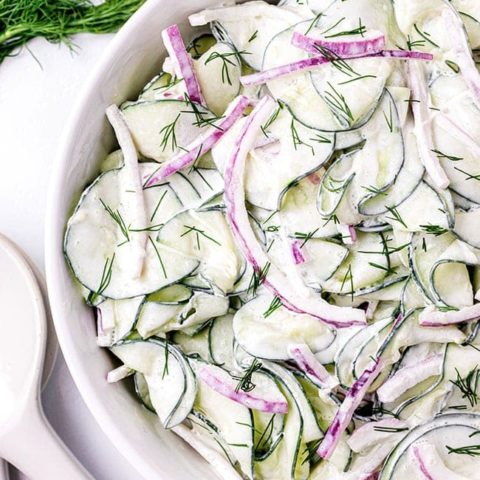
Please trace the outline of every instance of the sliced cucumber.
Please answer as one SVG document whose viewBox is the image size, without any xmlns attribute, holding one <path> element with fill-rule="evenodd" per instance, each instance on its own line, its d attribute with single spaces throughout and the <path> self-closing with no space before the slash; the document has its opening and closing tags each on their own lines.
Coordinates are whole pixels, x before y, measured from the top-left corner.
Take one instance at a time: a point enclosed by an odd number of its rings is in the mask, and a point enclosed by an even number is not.
<svg viewBox="0 0 480 480">
<path fill-rule="evenodd" d="M 325 349 L 334 339 L 335 335 L 330 329 L 316 319 L 307 315 L 296 314 L 283 307 L 278 308 L 269 315 L 265 315 L 274 299 L 269 294 L 262 294 L 245 304 L 235 315 L 233 321 L 233 328 L 236 341 L 250 354 L 262 358 L 280 360 L 285 360 L 289 359 L 288 346 L 293 343 L 307 343 L 314 352 Z"/>
<path fill-rule="evenodd" d="M 253 474 L 253 419 L 251 411 L 246 407 L 219 394 L 202 381 L 199 381 L 199 388 L 197 397 L 195 401 L 195 410 L 200 412 L 218 428 L 218 433 L 229 446 L 232 453 L 235 458 L 239 463 L 242 471 L 248 478 L 252 478 Z M 201 368 L 202 362 L 191 360 L 194 369 Z"/>
<path fill-rule="evenodd" d="M 191 273 L 199 264 L 198 260 L 185 257 L 174 249 L 167 248 L 155 240 L 158 223 L 164 221 L 181 208 L 179 201 L 167 187 L 149 189 L 145 201 L 150 225 L 146 227 L 149 232 L 143 269 L 140 278 L 134 282 L 130 281 L 130 274 L 123 266 L 129 262 L 129 251 L 127 238 L 138 234 L 135 230 L 139 226 L 126 224 L 122 216 L 123 208 L 119 193 L 123 168 L 102 173 L 83 193 L 74 213 L 68 223 L 64 246 L 65 255 L 74 274 L 78 281 L 95 295 L 115 299 L 128 298 L 150 293 L 175 282 Z M 152 170 L 152 164 L 141 164 L 140 168 L 143 175 L 149 175 Z M 161 209 L 156 206 L 165 202 Z"/>
<path fill-rule="evenodd" d="M 202 56 L 194 63 L 196 76 L 201 88 L 202 93 L 209 108 L 216 115 L 222 115 L 225 111 L 229 104 L 238 94 L 240 89 L 241 61 L 235 49 L 226 43 L 217 43 L 201 55 Z"/>
<path fill-rule="evenodd" d="M 159 243 L 170 249 L 180 252 L 184 259 L 199 263 L 199 274 L 216 290 L 226 293 L 231 289 L 240 275 L 243 262 L 240 258 L 230 229 L 227 224 L 223 213 L 217 210 L 203 211 L 191 211 L 181 213 L 173 218 L 160 229 L 158 236 Z"/>
<path fill-rule="evenodd" d="M 185 148 L 197 137 L 216 119 L 215 115 L 199 105 L 193 105 L 188 101 L 182 99 L 164 99 L 152 101 L 143 101 L 127 103 L 122 106 L 122 112 L 138 151 L 144 156 L 159 162 L 164 162 L 168 160 L 175 154 L 180 152 L 182 147 Z"/>
<path fill-rule="evenodd" d="M 197 388 L 195 377 L 188 363 L 179 349 L 167 342 L 160 339 L 152 339 L 148 341 L 126 341 L 111 347 L 111 351 L 128 367 L 143 374 L 147 383 L 151 402 L 164 427 L 171 428 L 185 420 L 192 409 L 196 394 Z"/>
</svg>

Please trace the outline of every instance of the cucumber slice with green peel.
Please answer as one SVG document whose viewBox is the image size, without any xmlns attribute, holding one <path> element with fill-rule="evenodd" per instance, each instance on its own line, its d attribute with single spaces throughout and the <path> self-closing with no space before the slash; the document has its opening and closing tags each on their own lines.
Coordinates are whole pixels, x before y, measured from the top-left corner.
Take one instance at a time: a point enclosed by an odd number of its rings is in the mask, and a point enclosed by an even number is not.
<svg viewBox="0 0 480 480">
<path fill-rule="evenodd" d="M 202 93 L 209 108 L 214 114 L 219 116 L 223 114 L 230 103 L 240 92 L 241 61 L 237 52 L 234 48 L 225 43 L 216 43 L 203 53 L 194 64 L 195 71 Z"/>
<path fill-rule="evenodd" d="M 251 411 L 246 407 L 216 392 L 201 380 L 199 380 L 198 390 L 198 394 L 194 405 L 194 409 L 202 414 L 215 425 L 217 426 L 219 435 L 229 446 L 234 457 L 238 462 L 242 471 L 248 478 L 252 478 L 253 474 L 253 448 L 254 444 L 253 431 L 253 417 Z M 194 371 L 201 367 L 204 363 L 192 359 L 191 361 Z"/>
<path fill-rule="evenodd" d="M 195 377 L 187 361 L 178 348 L 161 339 L 152 339 L 148 341 L 126 341 L 111 347 L 111 351 L 128 367 L 143 374 L 147 384 L 151 402 L 164 427 L 171 428 L 185 420 L 192 409 L 196 394 L 197 388 Z"/>
<path fill-rule="evenodd" d="M 186 47 L 187 52 L 191 55 L 193 59 L 197 60 L 198 59 L 215 45 L 217 42 L 214 36 L 210 33 L 205 33 L 195 37 Z"/>
<path fill-rule="evenodd" d="M 347 340 L 339 350 L 335 358 L 335 373 L 341 384 L 345 388 L 349 388 L 353 383 L 355 379 L 353 375 L 353 364 L 365 345 L 378 337 L 382 331 L 384 336 L 394 321 L 392 317 L 387 317 L 358 331 L 351 337 Z"/>
<path fill-rule="evenodd" d="M 202 292 L 195 292 L 187 302 L 179 304 L 165 304 L 147 300 L 142 305 L 139 311 L 136 327 L 137 330 L 144 339 L 155 335 L 164 335 L 168 332 L 173 331 L 182 330 L 188 333 L 205 324 L 208 320 L 224 314 L 228 311 L 229 303 L 227 298 Z"/>
<path fill-rule="evenodd" d="M 226 42 L 232 44 L 242 57 L 243 62 L 256 70 L 261 70 L 263 54 L 268 43 L 275 34 L 302 20 L 302 16 L 293 11 L 260 1 L 254 1 L 241 5 L 229 6 L 221 8 L 208 9 L 191 16 L 190 21 L 193 26 L 203 25 L 210 22 L 214 22 L 212 28 L 213 33 L 219 42 Z"/>
<path fill-rule="evenodd" d="M 335 335 L 332 330 L 316 319 L 307 315 L 296 314 L 281 306 L 275 309 L 271 308 L 273 298 L 268 293 L 258 296 L 241 307 L 236 313 L 233 320 L 233 328 L 236 341 L 249 353 L 257 357 L 278 360 L 289 360 L 288 346 L 294 343 L 307 343 L 314 352 L 325 349 L 334 339 Z M 271 313 L 267 314 L 270 309 Z"/>
<path fill-rule="evenodd" d="M 308 238 L 320 238 L 331 237 L 337 235 L 338 231 L 334 221 L 329 221 L 320 215 L 317 209 L 316 198 L 323 171 L 319 170 L 318 172 L 313 173 L 290 187 L 282 198 L 282 203 L 278 215 L 281 223 L 289 236 L 304 241 Z"/>
<path fill-rule="evenodd" d="M 163 99 L 174 98 L 172 99 L 184 98 L 185 88 L 184 82 L 180 79 L 166 72 L 161 72 L 154 77 L 151 81 L 147 83 L 138 97 L 138 101 L 154 101 Z"/>
<path fill-rule="evenodd" d="M 471 305 L 473 301 L 473 293 L 466 264 L 478 263 L 476 257 L 467 245 L 455 239 L 454 235 L 448 232 L 439 235 L 429 234 L 414 234 L 409 250 L 409 256 L 414 279 L 426 297 L 441 307 L 449 307 L 458 308 Z"/>
<path fill-rule="evenodd" d="M 285 379 L 284 370 L 280 367 L 276 367 L 280 372 L 275 371 L 267 367 L 267 370 L 275 379 L 284 396 L 287 398 L 289 405 L 289 411 L 285 418 L 283 437 L 271 454 L 263 460 L 255 462 L 255 472 L 261 478 L 274 478 L 280 480 L 294 480 L 298 478 L 308 478 L 309 463 L 305 461 L 306 446 L 303 440 L 304 420 L 296 396 L 289 387 L 291 387 L 290 376 Z"/>
<path fill-rule="evenodd" d="M 273 453 L 283 439 L 285 426 L 285 415 L 277 414 L 269 414 L 255 410 L 253 411 L 254 421 L 254 442 L 255 448 L 254 453 L 256 462 L 264 461 L 267 458 Z"/>
<path fill-rule="evenodd" d="M 419 466 L 412 460 L 411 449 L 417 443 L 431 443 L 435 445 L 442 461 L 453 472 L 460 473 L 467 478 L 475 478 L 480 464 L 475 458 L 456 454 L 450 454 L 447 446 L 454 448 L 472 444 L 472 435 L 480 429 L 480 415 L 471 413 L 455 413 L 441 415 L 422 425 L 415 428 L 396 446 L 389 456 L 379 476 L 379 480 L 398 480 L 406 478 L 416 478 Z"/>
<path fill-rule="evenodd" d="M 177 305 L 187 303 L 193 295 L 193 291 L 189 288 L 181 284 L 175 284 L 167 287 L 156 292 L 151 293 L 147 296 L 146 301 L 151 302 L 160 303 L 158 304 Z"/>
<path fill-rule="evenodd" d="M 238 463 L 228 444 L 219 434 L 219 430 L 217 426 L 200 412 L 195 410 L 193 410 L 188 418 L 192 427 L 193 431 L 195 431 L 209 447 L 219 454 L 227 458 L 231 465 L 238 471 L 240 470 Z"/>
<path fill-rule="evenodd" d="M 144 157 L 152 159 L 158 162 L 164 162 L 187 146 L 207 128 L 218 119 L 216 115 L 199 105 L 193 104 L 187 100 L 182 99 L 165 99 L 134 102 L 125 103 L 122 107 L 122 113 L 129 129 L 137 149 Z"/>
<path fill-rule="evenodd" d="M 306 126 L 317 130 L 333 132 L 343 130 L 342 126 L 323 99 L 318 93 L 314 86 L 309 72 L 301 72 L 266 82 L 268 89 L 274 98 L 286 105 L 296 120 Z M 289 27 L 272 38 L 265 50 L 261 70 L 265 70 L 307 58 L 309 54 L 291 45 L 291 37 L 297 27 Z M 308 28 L 307 24 L 302 23 L 300 27 Z"/>
<path fill-rule="evenodd" d="M 474 248 L 480 248 L 480 208 L 473 208 L 467 211 L 458 208 L 455 212 L 455 226 L 453 232 L 459 239 L 467 243 Z"/>
<path fill-rule="evenodd" d="M 151 401 L 150 395 L 147 382 L 144 375 L 137 371 L 134 375 L 134 379 L 135 391 L 140 400 L 145 407 L 152 412 L 156 413 Z"/>
<path fill-rule="evenodd" d="M 324 134 L 306 127 L 297 121 L 283 104 L 279 102 L 275 110 L 265 124 L 262 132 L 258 135 L 256 146 L 249 151 L 246 163 L 246 182 L 245 187 L 247 200 L 253 205 L 271 211 L 277 210 L 281 207 L 283 197 L 291 186 L 310 174 L 317 171 L 331 157 L 335 144 L 335 137 L 331 134 Z M 223 172 L 225 167 L 225 162 L 233 146 L 243 122 L 240 121 L 228 132 L 224 136 L 212 151 L 213 157 L 218 169 Z"/>
<path fill-rule="evenodd" d="M 303 429 L 302 440 L 306 443 L 317 440 L 323 437 L 323 433 L 320 428 L 314 411 L 301 385 L 293 374 L 286 369 L 272 362 L 266 362 L 263 363 L 265 369 L 273 375 L 275 379 L 281 379 L 282 384 L 286 386 L 293 397 L 300 411 L 303 421 Z"/>
<path fill-rule="evenodd" d="M 233 314 L 228 313 L 213 320 L 209 329 L 209 353 L 212 363 L 216 364 L 229 371 L 233 370 L 235 368 L 234 361 L 234 344 L 233 321 Z"/>
<path fill-rule="evenodd" d="M 97 318 L 101 327 L 98 338 L 98 343 L 102 346 L 110 346 L 118 342 L 128 336 L 133 329 L 137 320 L 140 307 L 144 300 L 143 296 L 119 300 L 115 300 L 107 299 L 97 306 Z"/>
<path fill-rule="evenodd" d="M 412 232 L 419 232 L 423 231 L 437 233 L 442 230 L 447 231 L 453 227 L 453 219 L 450 213 L 450 202 L 425 181 L 421 181 L 407 198 L 395 207 L 389 207 L 388 212 L 382 215 L 381 218 L 392 225 L 395 229 Z M 422 208 L 417 207 L 422 204 Z"/>
<path fill-rule="evenodd" d="M 354 158 L 355 152 L 351 152 L 338 158 L 327 170 L 322 178 L 317 200 L 317 207 L 321 216 L 328 220 L 333 217 L 338 224 L 338 212 L 343 205 L 342 216 L 344 220 L 349 217 L 353 218 L 353 224 L 357 223 L 357 217 L 347 202 L 345 202 L 346 193 L 355 176 L 354 165 Z"/>
<path fill-rule="evenodd" d="M 424 175 L 425 169 L 419 158 L 416 141 L 413 131 L 413 126 L 410 121 L 405 128 L 405 161 L 395 180 L 394 184 L 383 192 L 378 194 L 373 194 L 361 200 L 358 205 L 359 212 L 363 215 L 372 216 L 377 216 L 383 214 L 388 214 L 389 209 L 395 208 L 408 198 L 420 183 Z"/>
<path fill-rule="evenodd" d="M 199 263 L 198 272 L 215 290 L 226 293 L 233 287 L 240 274 L 243 263 L 237 250 L 231 231 L 226 222 L 224 214 L 219 210 L 199 211 L 190 210 L 179 214 L 164 225 L 158 232 L 158 242 L 168 248 L 180 252 L 183 257 Z"/>
<path fill-rule="evenodd" d="M 174 332 L 172 339 L 175 344 L 179 346 L 184 353 L 189 356 L 198 356 L 205 361 L 211 361 L 211 358 L 209 350 L 209 327 L 207 326 L 197 333 L 193 335 L 188 335 L 181 331 Z"/>
<path fill-rule="evenodd" d="M 325 291 L 348 295 L 353 295 L 357 292 L 372 286 L 380 284 L 386 279 L 387 275 L 395 272 L 392 268 L 389 257 L 386 253 L 387 251 L 385 238 L 380 234 L 359 232 L 357 235 L 357 240 L 354 244 L 350 246 L 350 252 L 344 261 L 331 278 L 324 282 L 322 286 Z"/>
<path fill-rule="evenodd" d="M 64 242 L 64 251 L 68 262 L 77 280 L 97 297 L 101 296 L 114 299 L 128 298 L 150 293 L 175 282 L 188 275 L 198 267 L 199 261 L 192 258 L 186 258 L 174 249 L 167 248 L 156 241 L 157 222 L 165 221 L 182 207 L 176 196 L 166 187 L 151 189 L 145 197 L 147 216 L 151 224 L 146 227 L 149 233 L 146 248 L 146 255 L 141 276 L 134 282 L 130 281 L 130 277 L 124 266 L 130 261 L 128 244 L 130 237 L 139 233 L 138 226 L 126 224 L 122 214 L 123 208 L 119 193 L 123 168 L 102 173 L 83 193 L 73 215 L 69 220 Z M 151 164 L 140 164 L 141 173 L 146 174 L 151 171 Z M 156 205 L 162 205 L 161 209 Z"/>
</svg>

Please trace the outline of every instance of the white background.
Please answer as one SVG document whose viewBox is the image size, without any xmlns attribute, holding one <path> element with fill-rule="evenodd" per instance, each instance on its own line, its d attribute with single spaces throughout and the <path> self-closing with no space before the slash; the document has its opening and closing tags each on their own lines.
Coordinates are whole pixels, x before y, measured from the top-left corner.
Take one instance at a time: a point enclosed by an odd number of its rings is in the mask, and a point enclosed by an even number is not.
<svg viewBox="0 0 480 480">
<path fill-rule="evenodd" d="M 29 48 L 40 64 L 35 59 L 26 49 L 17 56 L 7 59 L 0 67 L 0 231 L 19 244 L 43 272 L 44 268 L 44 223 L 48 185 L 59 140 L 67 119 L 84 83 L 112 36 L 84 34 L 74 37 L 75 49 L 74 54 L 64 46 L 52 45 L 41 39 L 36 39 L 29 43 Z M 46 413 L 54 428 L 74 453 L 97 480 L 141 480 L 139 476 L 114 447 L 99 428 L 80 397 L 60 353 L 53 374 L 43 395 L 43 402 Z"/>
</svg>

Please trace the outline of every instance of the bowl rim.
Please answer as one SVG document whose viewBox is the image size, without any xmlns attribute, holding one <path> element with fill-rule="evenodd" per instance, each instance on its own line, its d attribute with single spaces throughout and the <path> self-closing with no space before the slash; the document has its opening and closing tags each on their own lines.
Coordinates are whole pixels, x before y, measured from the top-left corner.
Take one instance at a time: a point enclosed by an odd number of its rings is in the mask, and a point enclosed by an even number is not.
<svg viewBox="0 0 480 480">
<path fill-rule="evenodd" d="M 54 159 L 52 172 L 49 183 L 45 221 L 44 247 L 45 257 L 45 267 L 49 301 L 56 333 L 65 361 L 82 398 L 97 423 L 119 452 L 143 478 L 167 479 L 162 473 L 152 468 L 130 444 L 118 427 L 116 422 L 102 402 L 86 372 L 79 367 L 80 360 L 75 352 L 74 340 L 68 329 L 68 322 L 61 320 L 64 313 L 60 306 L 63 300 L 57 292 L 58 279 L 55 265 L 59 255 L 58 248 L 58 222 L 63 216 L 60 212 L 61 187 L 62 181 L 68 169 L 68 164 L 65 160 L 72 150 L 75 131 L 79 123 L 89 110 L 89 100 L 95 87 L 99 84 L 115 58 L 121 54 L 125 43 L 138 28 L 164 0 L 147 0 L 118 31 L 100 56 L 98 63 L 87 78 L 78 98 L 75 102 L 62 134 L 58 149 Z"/>
</svg>

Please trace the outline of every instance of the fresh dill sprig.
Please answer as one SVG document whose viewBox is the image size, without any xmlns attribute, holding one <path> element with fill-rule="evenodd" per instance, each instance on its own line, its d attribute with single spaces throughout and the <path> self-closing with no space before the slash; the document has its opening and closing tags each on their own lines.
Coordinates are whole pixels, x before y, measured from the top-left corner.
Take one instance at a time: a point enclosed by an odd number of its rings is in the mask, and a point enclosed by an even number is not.
<svg viewBox="0 0 480 480">
<path fill-rule="evenodd" d="M 115 253 L 113 253 L 112 257 L 107 257 L 104 264 L 100 281 L 97 290 L 89 294 L 88 301 L 92 304 L 94 304 L 96 300 L 100 297 L 107 288 L 111 282 L 113 270 L 113 265 L 115 257 Z"/>
<path fill-rule="evenodd" d="M 254 447 L 254 453 L 256 457 L 260 457 L 261 455 L 266 453 L 270 447 L 272 439 L 274 428 L 274 421 L 277 414 L 273 414 L 259 438 Z"/>
<path fill-rule="evenodd" d="M 382 112 L 389 129 L 390 133 L 393 133 L 393 126 L 394 128 L 393 119 L 392 104 L 390 101 L 389 106 L 389 114 L 387 115 L 384 110 L 383 112 Z"/>
<path fill-rule="evenodd" d="M 219 59 L 222 63 L 221 72 L 222 83 L 227 83 L 232 86 L 232 82 L 230 74 L 229 65 L 234 68 L 237 64 L 230 58 L 234 56 L 239 64 L 239 55 L 241 54 L 245 55 L 250 53 L 245 51 L 239 52 L 229 52 L 221 53 L 217 51 L 213 51 L 208 57 L 203 64 L 207 65 L 211 62 Z"/>
<path fill-rule="evenodd" d="M 323 14 L 324 13 L 318 13 L 310 23 L 306 31 L 305 30 L 305 35 L 306 35 L 310 32 L 312 28 L 314 28 L 320 18 Z"/>
<path fill-rule="evenodd" d="M 454 448 L 447 445 L 446 444 L 447 451 L 448 449 L 448 454 L 459 454 L 471 456 L 480 456 L 480 445 L 468 445 Z"/>
<path fill-rule="evenodd" d="M 439 236 L 443 234 L 448 232 L 448 229 L 446 229 L 438 225 L 435 225 L 430 224 L 426 225 L 420 225 L 420 226 L 424 232 L 428 234 L 432 234 L 436 236 Z"/>
<path fill-rule="evenodd" d="M 459 389 L 462 394 L 462 398 L 466 398 L 472 407 L 477 406 L 479 399 L 477 389 L 479 384 L 480 376 L 480 371 L 476 365 L 472 370 L 470 370 L 463 378 L 459 373 L 458 369 L 455 369 L 457 376 L 456 380 L 450 380 L 452 384 L 459 388 Z"/>
<path fill-rule="evenodd" d="M 71 49 L 75 48 L 70 36 L 79 33 L 109 33 L 114 32 L 143 4 L 145 0 L 108 0 L 96 6 L 88 0 L 3 0 L 0 4 L 1 9 L 0 18 L 0 63 L 7 57 L 16 55 L 19 48 L 25 46 L 28 41 L 36 37 L 44 37 L 48 42 L 65 44 Z"/>
<path fill-rule="evenodd" d="M 388 194 L 383 190 L 382 190 L 377 187 L 373 185 L 369 185 L 371 186 L 363 186 L 361 187 L 370 193 L 378 195 L 382 195 L 386 196 Z"/>
<path fill-rule="evenodd" d="M 341 291 L 343 291 L 344 287 L 347 282 L 350 284 L 350 291 L 346 293 L 351 295 L 353 301 L 354 293 L 354 283 L 352 269 L 351 265 L 350 264 L 346 272 L 342 281 L 341 287 Z"/>
<path fill-rule="evenodd" d="M 255 30 L 254 32 L 249 38 L 247 42 L 248 43 L 250 43 L 256 39 L 258 34 L 258 30 Z"/>
<path fill-rule="evenodd" d="M 343 17 L 334 24 L 322 32 L 322 35 L 325 36 L 325 34 L 329 32 L 339 25 L 340 24 L 345 20 L 346 20 L 346 17 Z M 319 14 L 318 18 L 320 16 Z"/>
<path fill-rule="evenodd" d="M 388 433 L 397 433 L 405 431 L 407 431 L 410 429 L 407 427 L 390 427 L 378 426 L 374 426 L 374 430 L 379 432 Z"/>
<path fill-rule="evenodd" d="M 123 218 L 118 209 L 113 211 L 111 207 L 105 204 L 105 203 L 101 198 L 100 200 L 101 204 L 115 223 L 116 223 L 125 239 L 126 240 L 119 245 L 122 245 L 130 241 L 129 228 L 126 224 Z"/>
<path fill-rule="evenodd" d="M 453 168 L 467 176 L 466 180 L 475 179 L 473 180 L 480 181 L 480 174 L 471 174 L 459 168 L 455 167 Z"/>
<path fill-rule="evenodd" d="M 154 87 L 153 90 L 158 91 L 165 91 L 170 89 L 179 84 L 183 79 L 179 77 L 175 76 L 174 76 L 170 78 L 170 79 L 165 85 Z"/>
<path fill-rule="evenodd" d="M 153 247 L 156 253 L 156 255 L 158 259 L 163 273 L 165 278 L 167 278 L 167 275 L 165 267 L 159 251 L 155 243 L 149 235 L 148 238 L 148 239 L 151 244 Z"/>
<path fill-rule="evenodd" d="M 464 158 L 446 154 L 437 149 L 433 149 L 432 152 L 436 153 L 438 158 L 445 158 L 451 161 L 459 161 L 464 160 L 462 159 Z"/>
<path fill-rule="evenodd" d="M 410 51 L 416 48 L 425 46 L 425 41 L 423 40 L 412 40 L 409 34 L 407 37 L 407 47 Z"/>
<path fill-rule="evenodd" d="M 154 219 L 160 206 L 164 199 L 168 191 L 169 190 L 165 190 L 159 199 L 150 218 L 151 223 Z"/>
<path fill-rule="evenodd" d="M 184 94 L 184 100 L 186 104 L 192 110 L 183 110 L 179 113 L 189 114 L 193 114 L 195 116 L 195 120 L 191 125 L 199 127 L 211 126 L 218 129 L 218 130 L 222 131 L 224 130 L 215 123 L 225 117 L 223 116 L 210 115 L 210 112 L 201 110 L 196 102 L 192 101 L 187 93 Z"/>
<path fill-rule="evenodd" d="M 315 44 L 315 49 L 324 57 L 329 61 L 331 66 L 332 66 L 345 75 L 349 77 L 356 77 L 355 80 L 360 78 L 362 76 L 353 69 L 351 65 L 344 59 L 330 49 L 324 46 Z M 347 81 L 343 83 L 348 83 Z"/>
<path fill-rule="evenodd" d="M 170 123 L 166 125 L 161 129 L 159 133 L 164 135 L 160 144 L 162 151 L 165 151 L 170 142 L 172 152 L 177 148 L 176 129 L 176 125 L 180 117 L 181 113 L 178 113 L 175 119 Z"/>
<path fill-rule="evenodd" d="M 373 75 L 369 74 L 367 75 L 361 75 L 355 78 L 344 81 L 339 83 L 339 85 L 343 85 L 347 84 L 360 80 L 368 78 L 376 78 L 376 75 Z"/>
<path fill-rule="evenodd" d="M 318 232 L 319 228 L 317 228 L 314 230 L 306 233 L 302 232 L 295 232 L 294 234 L 294 238 L 296 239 L 303 240 L 302 245 L 301 243 L 300 248 L 303 248 L 309 240 L 313 238 L 316 233 Z"/>
<path fill-rule="evenodd" d="M 263 317 L 266 318 L 268 317 L 281 307 L 282 305 L 281 299 L 277 296 L 275 296 L 269 306 L 267 310 L 263 313 Z"/>
<path fill-rule="evenodd" d="M 437 309 L 441 312 L 445 312 L 456 311 L 460 310 L 458 308 L 449 306 L 441 306 Z"/>
<path fill-rule="evenodd" d="M 386 206 L 387 210 L 389 211 L 392 216 L 390 217 L 386 217 L 387 219 L 398 222 L 406 228 L 408 228 L 406 224 L 402 218 L 398 211 L 395 207 L 390 207 Z"/>
<path fill-rule="evenodd" d="M 338 218 L 336 214 L 333 213 L 327 217 L 323 217 L 325 221 L 323 225 L 324 226 L 328 225 L 332 220 L 336 225 L 340 223 Z"/>
<path fill-rule="evenodd" d="M 317 451 L 323 439 L 324 438 L 313 441 L 308 446 L 307 444 L 302 454 L 306 456 L 305 457 L 302 462 L 302 465 L 308 462 L 309 463 L 314 461 L 319 457 L 317 453 Z"/>
<path fill-rule="evenodd" d="M 397 271 L 398 267 L 394 267 L 384 266 L 373 262 L 369 262 L 369 265 L 380 270 L 385 271 L 387 275 L 392 275 L 396 273 L 397 273 Z"/>
<path fill-rule="evenodd" d="M 422 37 L 425 41 L 429 43 L 433 46 L 439 48 L 440 48 L 438 44 L 436 43 L 430 38 L 431 36 L 428 32 L 424 31 L 422 31 L 418 28 L 417 24 L 414 23 L 414 28 L 420 37 Z"/>
<path fill-rule="evenodd" d="M 363 25 L 360 18 L 359 19 L 359 26 L 353 29 L 341 31 L 341 32 L 336 33 L 328 35 L 324 35 L 325 38 L 334 38 L 342 36 L 346 36 L 359 35 L 364 36 L 367 30 L 365 26 L 366 25 Z"/>
<path fill-rule="evenodd" d="M 252 295 L 256 295 L 257 290 L 260 286 L 265 280 L 268 274 L 271 265 L 268 261 L 258 272 L 254 270 L 248 286 L 247 293 L 251 293 Z"/>
<path fill-rule="evenodd" d="M 280 112 L 283 108 L 283 103 L 279 101 L 278 106 L 263 126 L 261 126 L 261 129 L 266 138 L 267 137 L 268 137 L 267 131 L 268 129 L 276 119 L 277 119 Z"/>
<path fill-rule="evenodd" d="M 312 155 L 315 155 L 315 151 L 313 147 L 305 142 L 301 139 L 298 133 L 298 131 L 295 125 L 295 120 L 292 116 L 291 124 L 290 125 L 292 141 L 294 146 L 294 149 L 297 150 L 297 147 L 303 145 L 311 149 Z"/>
<path fill-rule="evenodd" d="M 218 245 L 219 246 L 221 246 L 221 243 L 217 241 L 217 240 L 205 233 L 205 231 L 198 228 L 194 226 L 184 225 L 186 229 L 186 231 L 180 235 L 183 237 L 193 232 L 195 233 L 197 246 L 198 250 L 200 250 L 200 235 L 214 243 Z"/>
<path fill-rule="evenodd" d="M 329 82 L 327 82 L 328 86 L 330 87 L 331 91 L 325 90 L 325 100 L 334 110 L 338 111 L 341 116 L 347 121 L 350 126 L 353 123 L 354 119 L 352 112 L 343 95 L 337 91 L 333 85 Z"/>
<path fill-rule="evenodd" d="M 169 366 L 168 368 L 169 360 L 169 356 L 168 339 L 166 339 L 166 343 L 164 348 L 165 352 L 164 361 L 164 366 L 162 374 L 162 381 L 167 374 L 168 377 L 169 373 Z"/>
<path fill-rule="evenodd" d="M 239 392 L 241 390 L 245 392 L 249 392 L 253 390 L 256 386 L 252 381 L 252 375 L 262 367 L 262 363 L 256 358 L 254 359 L 248 368 L 245 372 L 242 377 L 234 377 L 239 381 L 235 389 L 236 392 Z"/>
</svg>

